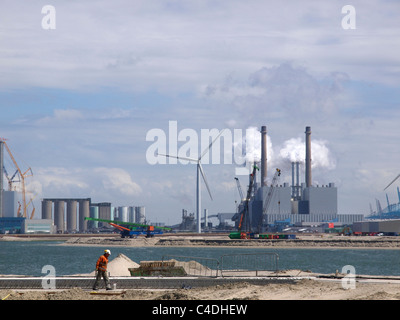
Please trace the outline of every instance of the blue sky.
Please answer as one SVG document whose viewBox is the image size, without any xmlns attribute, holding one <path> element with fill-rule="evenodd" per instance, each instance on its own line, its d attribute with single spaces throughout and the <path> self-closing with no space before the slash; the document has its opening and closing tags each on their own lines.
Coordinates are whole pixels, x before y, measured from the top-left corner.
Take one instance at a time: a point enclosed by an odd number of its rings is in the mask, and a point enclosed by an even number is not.
<svg viewBox="0 0 400 320">
<path fill-rule="evenodd" d="M 304 128 L 310 125 L 321 154 L 314 151 L 315 166 L 313 173 L 314 182 L 320 184 L 335 183 L 338 187 L 340 213 L 369 213 L 369 203 L 375 204 L 375 198 L 385 201 L 383 189 L 400 171 L 398 147 L 400 106 L 399 76 L 400 24 L 398 17 L 400 5 L 397 1 L 352 1 L 356 14 L 356 29 L 342 29 L 342 7 L 347 4 L 339 1 L 179 1 L 54 1 L 50 2 L 2 1 L 0 5 L 0 131 L 23 168 L 31 167 L 35 175 L 27 182 L 39 212 L 41 197 L 91 197 L 94 202 L 107 201 L 117 205 L 145 205 L 151 222 L 178 223 L 182 209 L 195 212 L 195 187 L 196 171 L 194 165 L 149 165 L 145 154 L 151 143 L 145 138 L 150 129 L 158 128 L 168 132 L 169 121 L 177 121 L 179 131 L 186 129 L 200 130 L 214 128 L 232 130 L 267 125 L 270 142 L 270 170 L 279 165 L 283 170 L 281 182 L 291 182 L 287 159 L 280 155 L 286 146 L 304 142 Z M 204 166 L 214 199 L 210 200 L 203 189 L 203 206 L 213 213 L 234 211 L 238 194 L 234 180 L 235 165 L 210 164 Z M 42 7 L 52 4 L 56 11 L 56 29 L 42 29 Z M 394 186 L 388 190 L 390 200 L 398 200 Z M 246 177 L 240 177 L 242 188 L 246 186 Z"/>
</svg>

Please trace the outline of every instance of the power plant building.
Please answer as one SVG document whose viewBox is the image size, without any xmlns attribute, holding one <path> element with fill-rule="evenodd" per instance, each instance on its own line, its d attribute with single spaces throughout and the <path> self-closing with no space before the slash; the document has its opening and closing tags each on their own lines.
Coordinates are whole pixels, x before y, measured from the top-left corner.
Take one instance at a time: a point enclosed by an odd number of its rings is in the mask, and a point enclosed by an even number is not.
<svg viewBox="0 0 400 320">
<path fill-rule="evenodd" d="M 282 185 L 267 185 L 267 131 L 266 126 L 262 126 L 261 131 L 261 174 L 260 183 L 256 184 L 254 194 L 249 202 L 247 222 L 245 217 L 244 221 L 250 226 L 252 232 L 262 232 L 270 225 L 278 221 L 288 221 L 292 224 L 304 222 L 325 222 L 330 221 L 348 224 L 351 224 L 356 221 L 364 221 L 364 215 L 360 214 L 338 214 L 338 202 L 337 189 L 334 183 L 330 183 L 326 185 L 318 186 L 312 184 L 312 174 L 311 167 L 312 161 L 311 138 L 311 128 L 306 126 L 305 135 L 305 153 L 306 155 L 304 163 L 305 170 L 304 182 L 300 183 L 300 162 L 292 162 L 292 185 L 285 183 Z M 239 215 L 235 215 L 233 219 L 238 226 Z M 239 209 L 239 213 L 243 206 L 243 202 Z"/>
</svg>

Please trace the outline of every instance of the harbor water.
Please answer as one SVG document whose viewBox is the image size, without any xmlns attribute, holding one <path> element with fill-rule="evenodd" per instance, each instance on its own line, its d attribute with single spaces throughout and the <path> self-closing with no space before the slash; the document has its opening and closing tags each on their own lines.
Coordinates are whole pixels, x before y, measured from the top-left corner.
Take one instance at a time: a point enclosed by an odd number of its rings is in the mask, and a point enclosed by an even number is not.
<svg viewBox="0 0 400 320">
<path fill-rule="evenodd" d="M 121 253 L 136 262 L 152 260 L 161 260 L 163 256 L 172 255 L 219 259 L 221 255 L 228 254 L 255 253 L 273 252 L 279 255 L 279 270 L 294 269 L 307 270 L 318 273 L 334 273 L 337 269 L 340 273 L 344 266 L 350 265 L 355 268 L 356 274 L 396 276 L 400 276 L 400 249 L 346 249 L 324 248 L 313 249 L 303 248 L 248 248 L 206 247 L 111 247 L 111 260 Z M 89 273 L 94 270 L 97 259 L 103 252 L 103 248 L 91 246 L 69 246 L 59 245 L 63 242 L 50 241 L 23 241 L 9 242 L 0 242 L 0 274 L 26 275 L 33 276 L 42 276 L 47 273 L 41 269 L 48 264 L 55 268 L 57 276 Z"/>
</svg>

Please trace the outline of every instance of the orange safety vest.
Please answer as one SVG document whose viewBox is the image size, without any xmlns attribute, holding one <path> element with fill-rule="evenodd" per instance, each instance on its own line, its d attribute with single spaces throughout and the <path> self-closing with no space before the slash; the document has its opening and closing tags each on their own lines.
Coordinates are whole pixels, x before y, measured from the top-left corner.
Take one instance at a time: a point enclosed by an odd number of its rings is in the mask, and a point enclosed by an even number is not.
<svg viewBox="0 0 400 320">
<path fill-rule="evenodd" d="M 100 256 L 96 264 L 96 270 L 103 271 L 107 271 L 108 258 L 103 255 L 101 256 Z"/>
</svg>

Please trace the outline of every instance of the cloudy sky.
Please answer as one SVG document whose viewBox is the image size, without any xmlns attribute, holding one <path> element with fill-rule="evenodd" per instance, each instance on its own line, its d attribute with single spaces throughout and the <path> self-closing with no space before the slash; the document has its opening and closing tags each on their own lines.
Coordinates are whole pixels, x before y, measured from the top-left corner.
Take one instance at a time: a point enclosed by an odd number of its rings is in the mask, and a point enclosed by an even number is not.
<svg viewBox="0 0 400 320">
<path fill-rule="evenodd" d="M 265 1 L 261 0 L 125 1 L 84 0 L 76 1 L 20 1 L 2 0 L 0 5 L 0 137 L 5 138 L 22 170 L 31 167 L 34 175 L 27 179 L 28 189 L 34 197 L 39 218 L 41 198 L 91 197 L 93 202 L 110 202 L 115 206 L 144 205 L 150 222 L 179 223 L 182 209 L 195 212 L 196 164 L 164 159 L 155 164 L 151 163 L 156 154 L 149 158 L 152 148 L 163 141 L 161 133 L 165 133 L 165 150 L 196 157 L 208 143 L 200 134 L 216 128 L 228 135 L 267 125 L 268 133 L 269 180 L 275 167 L 282 168 L 281 182 L 291 182 L 290 161 L 304 155 L 304 129 L 311 125 L 313 145 L 313 182 L 320 185 L 334 182 L 338 188 L 339 213 L 369 213 L 369 204 L 378 199 L 385 205 L 384 187 L 400 172 L 400 155 L 398 151 L 400 108 L 400 3 L 396 0 L 351 1 L 353 12 L 342 10 L 349 3 L 340 1 Z M 214 200 L 210 199 L 203 186 L 202 205 L 210 214 L 234 211 L 239 197 L 235 182 L 237 163 L 229 164 L 224 156 L 233 146 L 222 146 L 220 165 L 210 157 L 204 168 Z M 391 202 L 398 202 L 396 184 L 387 190 Z M 239 176 L 243 189 L 247 184 L 247 176 Z M 11 160 L 5 160 L 8 171 L 14 171 Z M 174 127 L 180 139 L 174 139 Z M 258 149 L 255 141 L 255 157 Z"/>
</svg>

